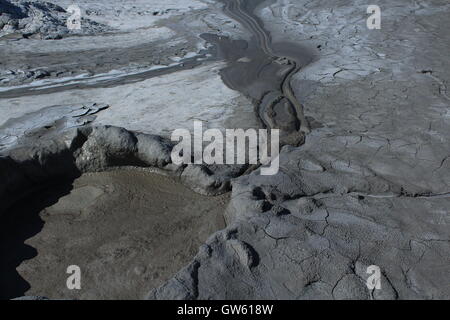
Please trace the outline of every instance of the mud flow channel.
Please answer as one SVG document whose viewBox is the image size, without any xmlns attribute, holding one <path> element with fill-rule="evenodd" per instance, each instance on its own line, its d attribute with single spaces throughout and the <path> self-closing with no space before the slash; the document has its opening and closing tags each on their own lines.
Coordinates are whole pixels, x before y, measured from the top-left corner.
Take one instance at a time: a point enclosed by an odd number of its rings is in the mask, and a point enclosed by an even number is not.
<svg viewBox="0 0 450 320">
<path fill-rule="evenodd" d="M 194 257 L 199 247 L 211 234 L 224 227 L 223 215 L 229 196 L 209 197 L 198 195 L 169 178 L 138 169 L 85 174 L 72 182 L 53 184 L 21 201 L 7 212 L 1 226 L 0 238 L 0 289 L 1 298 L 12 298 L 25 295 L 42 296 L 55 299 L 142 299 L 150 289 L 157 287 L 170 278 Z M 66 283 L 69 276 L 66 272 L 69 265 L 78 265 L 81 270 L 81 290 L 68 290 Z"/>
<path fill-rule="evenodd" d="M 282 146 L 287 144 L 297 146 L 303 143 L 305 135 L 310 132 L 311 127 L 303 112 L 303 106 L 296 96 L 291 86 L 292 79 L 303 67 L 313 61 L 314 55 L 310 50 L 295 43 L 280 39 L 274 41 L 269 31 L 265 29 L 263 21 L 255 13 L 257 9 L 269 5 L 273 0 L 254 0 L 250 1 L 236 0 L 219 0 L 223 5 L 223 10 L 225 14 L 242 25 L 252 36 L 250 40 L 235 40 L 224 36 L 213 34 L 201 34 L 202 38 L 216 47 L 218 57 L 228 62 L 227 66 L 221 70 L 220 74 L 223 81 L 229 88 L 240 92 L 254 102 L 256 114 L 265 128 L 280 129 L 280 138 Z"/>
</svg>

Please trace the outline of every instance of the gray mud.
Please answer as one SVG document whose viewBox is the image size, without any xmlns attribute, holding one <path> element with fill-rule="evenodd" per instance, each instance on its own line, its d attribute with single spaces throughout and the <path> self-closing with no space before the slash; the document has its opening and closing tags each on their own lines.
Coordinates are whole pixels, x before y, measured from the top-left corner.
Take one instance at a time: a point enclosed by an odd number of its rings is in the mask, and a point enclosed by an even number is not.
<svg viewBox="0 0 450 320">
<path fill-rule="evenodd" d="M 108 172 L 85 174 L 73 181 L 61 182 L 42 188 L 14 206 L 2 218 L 0 248 L 2 259 L 0 265 L 0 298 L 12 298 L 25 295 L 41 295 L 54 299 L 142 299 L 150 288 L 156 288 L 171 277 L 194 257 L 199 247 L 211 234 L 225 227 L 223 215 L 229 196 L 208 197 L 197 194 L 169 178 L 144 171 L 134 169 Z M 81 290 L 68 290 L 66 286 L 66 268 L 71 265 L 80 265 L 82 274 Z"/>
<path fill-rule="evenodd" d="M 290 29 L 292 37 L 321 47 L 321 61 L 306 66 L 307 70 L 293 78 L 304 64 L 290 52 L 279 54 L 268 31 L 252 12 L 262 1 L 246 1 L 238 12 L 239 1 L 226 1 L 229 13 L 255 36 L 248 42 L 206 35 L 230 65 L 221 73 L 228 85 L 254 97 L 257 113 L 266 127 L 275 128 L 286 125 L 284 143 L 297 145 L 306 132 L 299 100 L 305 101 L 306 111 L 321 123 L 305 124 L 317 129 L 310 133 L 302 147 L 283 146 L 280 156 L 280 171 L 275 176 L 261 176 L 257 170 L 249 174 L 245 167 L 177 166 L 170 161 L 171 144 L 159 137 L 107 126 L 82 126 L 63 131 L 55 122 L 16 139 L 18 144 L 0 152 L 0 190 L 0 211 L 7 212 L 11 204 L 25 198 L 27 194 L 45 183 L 86 178 L 86 174 L 128 166 L 146 167 L 171 176 L 192 190 L 207 195 L 223 194 L 232 187 L 231 199 L 226 211 L 227 227 L 209 237 L 192 260 L 172 278 L 148 294 L 149 299 L 448 299 L 450 295 L 448 283 L 450 242 L 449 225 L 450 187 L 449 134 L 448 62 L 441 53 L 448 52 L 448 15 L 450 5 L 438 0 L 428 7 L 418 4 L 412 15 L 410 3 L 405 0 L 390 0 L 391 10 L 385 10 L 383 30 L 367 30 L 365 23 L 365 2 L 342 1 L 337 4 L 332 1 L 315 2 L 299 0 L 278 1 L 279 8 L 291 7 L 285 15 L 266 11 L 264 21 L 286 21 L 277 36 Z M 380 266 L 382 290 L 369 290 L 366 285 L 369 265 Z M 261 89 L 259 74 L 268 77 L 262 65 L 281 72 L 271 76 L 268 88 Z M 40 208 L 49 208 L 72 190 L 62 188 Z M 74 194 L 90 200 L 98 192 L 95 186 Z M 290 85 L 292 79 L 302 91 L 295 95 Z M 28 238 L 32 235 L 25 224 L 21 230 Z M 277 29 L 279 25 L 272 23 L 265 26 Z M 324 16 L 324 7 L 329 7 L 331 12 Z M 302 23 L 295 21 L 300 16 Z"/>
<path fill-rule="evenodd" d="M 242 2 L 238 0 L 223 0 L 225 13 L 240 22 L 252 35 L 251 41 L 237 40 L 212 34 L 204 34 L 200 36 L 205 40 L 217 46 L 218 56 L 228 62 L 228 66 L 221 71 L 221 76 L 225 84 L 230 88 L 240 92 L 254 101 L 256 112 L 263 125 L 268 128 L 280 129 L 282 144 L 300 145 L 304 140 L 304 133 L 309 132 L 309 125 L 303 114 L 303 108 L 293 93 L 290 84 L 292 76 L 313 60 L 314 56 L 310 50 L 297 44 L 286 41 L 273 43 L 269 32 L 265 30 L 263 22 L 254 15 L 254 10 L 261 5 L 266 5 L 266 1 L 258 1 Z"/>
</svg>

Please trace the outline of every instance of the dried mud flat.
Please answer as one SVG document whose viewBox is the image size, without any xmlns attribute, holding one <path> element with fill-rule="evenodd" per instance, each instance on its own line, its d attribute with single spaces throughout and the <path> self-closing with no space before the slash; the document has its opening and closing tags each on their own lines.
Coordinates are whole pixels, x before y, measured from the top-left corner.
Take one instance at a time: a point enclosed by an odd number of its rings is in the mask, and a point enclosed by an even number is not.
<svg viewBox="0 0 450 320">
<path fill-rule="evenodd" d="M 9 294 L 44 296 L 55 299 L 141 299 L 147 294 L 149 289 L 158 287 L 167 280 L 194 257 L 200 245 L 212 234 L 225 227 L 223 215 L 229 196 L 207 197 L 196 194 L 169 178 L 137 169 L 85 174 L 72 182 L 54 185 L 27 198 L 11 209 L 1 227 L 2 277 L 9 278 Z M 81 266 L 82 278 L 82 289 L 72 291 L 66 288 L 66 268 L 71 265 Z M 10 262 L 27 259 L 15 271 Z"/>
</svg>

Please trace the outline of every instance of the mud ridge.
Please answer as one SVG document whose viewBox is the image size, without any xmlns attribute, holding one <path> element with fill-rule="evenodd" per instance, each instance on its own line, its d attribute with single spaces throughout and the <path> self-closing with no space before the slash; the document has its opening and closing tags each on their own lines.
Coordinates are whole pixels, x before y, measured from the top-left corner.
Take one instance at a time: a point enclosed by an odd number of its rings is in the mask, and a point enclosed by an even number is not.
<svg viewBox="0 0 450 320">
<path fill-rule="evenodd" d="M 217 195 L 222 194 L 230 190 L 230 179 L 240 176 L 248 167 L 244 165 L 226 166 L 185 165 L 173 165 L 171 158 L 172 143 L 158 136 L 128 131 L 122 128 L 107 126 L 86 125 L 81 127 L 68 129 L 61 132 L 47 128 L 46 133 L 39 132 L 34 135 L 23 137 L 18 140 L 17 144 L 0 152 L 0 171 L 2 182 L 0 193 L 0 197 L 5 200 L 0 203 L 0 213 L 17 200 L 17 195 L 24 195 L 29 190 L 33 190 L 46 182 L 77 177 L 84 173 L 91 172 L 97 172 L 127 166 L 152 168 L 160 173 L 174 177 L 194 191 L 204 195 Z"/>
</svg>

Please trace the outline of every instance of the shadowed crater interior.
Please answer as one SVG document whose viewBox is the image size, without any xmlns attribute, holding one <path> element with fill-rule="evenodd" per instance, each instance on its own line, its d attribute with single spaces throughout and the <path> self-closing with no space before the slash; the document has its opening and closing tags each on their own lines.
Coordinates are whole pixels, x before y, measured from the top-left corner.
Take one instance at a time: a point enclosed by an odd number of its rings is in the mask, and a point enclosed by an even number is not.
<svg viewBox="0 0 450 320">
<path fill-rule="evenodd" d="M 157 287 L 170 278 L 194 257 L 200 245 L 212 234 L 225 226 L 222 215 L 228 202 L 229 195 L 214 197 L 200 196 L 169 178 L 138 169 L 123 169 L 116 171 L 84 174 L 74 180 L 50 185 L 18 202 L 5 213 L 0 231 L 0 298 L 7 299 L 25 295 L 45 296 L 54 299 L 139 299 L 144 297 L 150 289 Z M 65 284 L 70 275 L 65 272 L 70 265 L 78 265 L 81 270 L 81 290 L 69 290 Z"/>
</svg>

